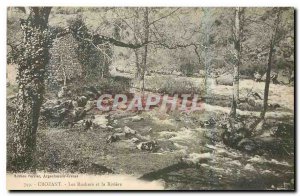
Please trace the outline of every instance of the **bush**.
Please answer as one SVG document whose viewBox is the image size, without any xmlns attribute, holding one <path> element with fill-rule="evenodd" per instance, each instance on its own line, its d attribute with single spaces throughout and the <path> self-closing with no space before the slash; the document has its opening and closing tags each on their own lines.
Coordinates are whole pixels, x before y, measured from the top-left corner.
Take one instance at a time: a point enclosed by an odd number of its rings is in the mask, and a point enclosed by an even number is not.
<svg viewBox="0 0 300 196">
<path fill-rule="evenodd" d="M 199 84 L 199 86 L 194 83 L 190 80 L 185 78 L 176 78 L 172 76 L 168 76 L 163 78 L 162 77 L 156 78 L 152 78 L 151 81 L 153 81 L 155 83 L 153 88 L 156 88 L 154 89 L 149 89 L 153 91 L 153 90 L 159 93 L 165 93 L 170 95 L 179 94 L 201 94 L 204 88 L 203 84 Z"/>
<path fill-rule="evenodd" d="M 102 79 L 100 83 L 98 84 L 97 89 L 98 89 L 103 93 L 119 94 L 122 93 L 128 93 L 130 89 L 130 79 L 123 77 L 116 77 L 112 78 Z"/>
<path fill-rule="evenodd" d="M 101 94 L 110 93 L 108 94 L 128 93 L 130 88 L 130 79 L 125 78 L 121 78 L 121 79 L 116 77 L 112 78 L 100 78 L 96 81 L 95 79 L 91 80 L 88 78 L 79 79 L 69 84 L 68 86 L 72 93 L 77 94 L 75 95 L 80 95 L 84 94 L 85 88 L 86 87 L 94 87 L 96 90 L 101 92 Z"/>
<path fill-rule="evenodd" d="M 240 75 L 247 76 L 251 78 L 253 78 L 255 72 L 259 72 L 261 74 L 265 73 L 266 69 L 266 65 L 260 64 L 249 64 L 245 65 L 242 65 L 240 68 Z"/>
<path fill-rule="evenodd" d="M 184 75 L 189 77 L 193 75 L 195 72 L 196 74 L 196 68 L 197 68 L 195 64 L 189 63 L 184 63 L 186 64 L 181 64 L 180 69 L 180 70 L 183 74 Z"/>
</svg>

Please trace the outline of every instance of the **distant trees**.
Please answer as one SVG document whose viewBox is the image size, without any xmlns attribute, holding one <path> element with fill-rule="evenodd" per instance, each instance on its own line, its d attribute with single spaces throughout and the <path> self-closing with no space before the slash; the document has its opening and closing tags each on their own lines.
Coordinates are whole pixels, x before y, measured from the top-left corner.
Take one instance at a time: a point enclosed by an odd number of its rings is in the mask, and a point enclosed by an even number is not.
<svg viewBox="0 0 300 196">
<path fill-rule="evenodd" d="M 124 29 L 130 30 L 127 36 L 129 39 L 129 43 L 133 43 L 136 47 L 127 47 L 134 50 L 136 70 L 135 77 L 139 81 L 140 85 L 139 87 L 142 92 L 144 89 L 144 82 L 145 74 L 147 70 L 148 66 L 148 54 L 151 47 L 161 47 L 169 46 L 164 41 L 168 38 L 165 34 L 160 32 L 160 31 L 156 25 L 165 20 L 169 17 L 176 13 L 179 8 L 173 9 L 163 14 L 162 13 L 163 8 L 153 8 L 145 7 L 143 8 L 130 8 L 132 9 L 124 8 L 116 8 L 112 11 L 117 15 L 120 20 L 120 25 Z"/>
<path fill-rule="evenodd" d="M 214 14 L 214 10 L 209 8 L 203 8 L 203 16 L 201 20 L 201 23 L 199 28 L 202 33 L 200 33 L 200 43 L 202 43 L 202 47 L 197 46 L 197 50 L 195 50 L 196 53 L 199 49 L 200 50 L 199 54 L 200 54 L 199 58 L 203 60 L 199 62 L 203 62 L 204 66 L 205 74 L 205 91 L 206 95 L 210 94 L 209 82 L 208 81 L 211 74 L 212 63 L 216 55 L 214 45 L 212 42 L 212 39 L 215 35 L 215 29 L 214 27 L 216 18 L 215 18 Z"/>
<path fill-rule="evenodd" d="M 109 65 L 111 64 L 112 56 L 112 50 L 108 42 L 96 43 L 93 40 L 93 35 L 88 28 L 85 23 L 82 17 L 78 15 L 78 17 L 68 21 L 69 28 L 73 36 L 78 42 L 78 46 L 76 49 L 77 57 L 81 64 L 83 72 L 83 76 L 88 78 L 93 77 L 93 78 L 98 77 L 109 77 L 110 73 L 109 72 Z"/>
<path fill-rule="evenodd" d="M 134 49 L 135 59 L 136 70 L 135 77 L 139 81 L 140 85 L 139 87 L 141 91 L 144 91 L 145 74 L 147 67 L 148 48 L 150 32 L 149 19 L 149 13 L 151 8 L 146 7 L 144 8 L 134 8 L 134 17 L 132 22 L 134 27 L 130 27 L 130 26 L 127 21 L 126 23 L 133 31 L 134 42 L 135 44 L 146 43 L 142 46 L 144 47 Z M 142 18 L 141 20 L 139 19 Z"/>
</svg>

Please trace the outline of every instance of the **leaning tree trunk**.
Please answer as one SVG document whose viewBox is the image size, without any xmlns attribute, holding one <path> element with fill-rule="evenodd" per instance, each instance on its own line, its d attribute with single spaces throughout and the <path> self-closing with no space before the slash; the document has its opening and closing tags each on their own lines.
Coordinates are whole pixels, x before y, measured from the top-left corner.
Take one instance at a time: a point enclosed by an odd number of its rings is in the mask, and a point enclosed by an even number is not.
<svg viewBox="0 0 300 196">
<path fill-rule="evenodd" d="M 272 65 L 273 53 L 273 37 L 270 42 L 269 54 L 268 58 L 268 62 L 266 74 L 265 88 L 264 91 L 263 108 L 261 113 L 260 115 L 261 119 L 264 119 L 268 106 L 269 87 L 270 86 L 271 76 L 270 78 Z"/>
<path fill-rule="evenodd" d="M 236 8 L 235 13 L 235 25 L 234 23 L 235 29 L 235 33 L 234 48 L 236 52 L 236 58 L 237 60 L 234 65 L 233 80 L 233 87 L 232 102 L 231 107 L 230 116 L 234 118 L 236 117 L 236 111 L 239 98 L 239 70 L 241 62 L 241 58 L 242 56 L 241 54 L 242 50 L 242 46 L 241 42 L 242 38 L 242 32 L 243 28 L 242 19 L 244 12 L 244 8 Z"/>
<path fill-rule="evenodd" d="M 272 66 L 274 55 L 274 48 L 276 44 L 276 40 L 278 35 L 278 29 L 280 21 L 281 14 L 281 10 L 279 9 L 276 14 L 277 15 L 272 29 L 272 33 L 270 41 L 268 58 L 268 62 L 267 66 L 266 77 L 264 92 L 263 107 L 260 116 L 260 118 L 258 119 L 250 126 L 253 132 L 252 135 L 257 135 L 261 134 L 263 130 L 263 126 L 265 123 L 265 117 L 268 107 L 268 102 L 269 90 L 271 78 L 271 76 L 270 78 Z"/>
<path fill-rule="evenodd" d="M 24 171 L 30 169 L 33 163 L 36 146 L 36 134 L 41 104 L 43 99 L 44 89 L 44 80 L 45 66 L 49 60 L 49 48 L 51 44 L 51 37 L 47 30 L 48 26 L 48 19 L 51 8 L 30 8 L 30 13 L 28 19 L 21 21 L 21 25 L 23 33 L 23 42 L 17 62 L 18 62 L 17 73 L 17 79 L 19 90 L 17 96 L 17 100 L 15 116 L 15 121 L 13 135 L 13 141 L 12 148 L 13 146 L 12 163 L 11 161 L 12 167 L 15 171 Z"/>
<path fill-rule="evenodd" d="M 261 119 L 263 120 L 267 111 L 268 107 L 269 85 L 270 87 L 271 76 L 270 78 L 272 66 L 273 60 L 273 56 L 275 44 L 278 34 L 278 29 L 280 21 L 281 14 L 281 10 L 279 9 L 277 12 L 276 18 L 274 24 L 274 30 L 270 40 L 269 52 L 267 69 L 266 73 L 266 77 L 264 93 L 263 108 L 260 115 Z"/>
</svg>

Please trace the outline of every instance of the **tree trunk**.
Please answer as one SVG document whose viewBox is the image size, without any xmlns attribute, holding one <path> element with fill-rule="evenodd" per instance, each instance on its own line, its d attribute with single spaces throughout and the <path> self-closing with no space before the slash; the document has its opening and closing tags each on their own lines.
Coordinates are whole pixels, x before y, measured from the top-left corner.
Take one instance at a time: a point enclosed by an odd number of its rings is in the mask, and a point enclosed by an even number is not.
<svg viewBox="0 0 300 196">
<path fill-rule="evenodd" d="M 270 75 L 271 75 L 272 62 L 273 56 L 273 51 L 272 53 L 273 47 L 273 39 L 271 39 L 270 44 L 268 60 L 267 70 L 266 73 L 266 78 L 264 92 L 263 107 L 262 111 L 260 115 L 260 116 L 263 120 L 264 118 L 267 110 L 268 104 L 269 88 L 271 79 Z"/>
<path fill-rule="evenodd" d="M 211 83 L 210 85 L 208 81 L 209 79 L 209 75 L 211 70 L 210 67 L 211 61 L 209 51 L 209 33 L 208 31 L 205 37 L 205 41 L 206 45 L 204 51 L 205 54 L 204 59 L 205 63 L 204 61 L 205 67 L 205 96 L 209 96 L 210 94 L 210 89 L 211 91 L 210 87 Z"/>
<path fill-rule="evenodd" d="M 144 52 L 142 58 L 142 88 L 142 92 L 144 92 L 145 80 L 145 74 L 147 66 L 147 60 L 148 48 L 148 44 L 145 44 L 144 48 Z M 144 39 L 144 43 L 148 43 L 149 35 L 149 11 L 147 6 L 144 11 Z"/>
<path fill-rule="evenodd" d="M 139 52 L 140 49 L 134 49 L 135 59 L 136 69 L 137 69 L 135 74 L 135 78 L 137 79 L 141 78 L 141 72 L 142 74 L 140 63 L 140 59 L 139 61 L 140 57 Z"/>
<path fill-rule="evenodd" d="M 239 70 L 241 62 L 242 55 L 241 54 L 242 50 L 242 46 L 241 42 L 242 38 L 243 25 L 242 20 L 243 22 L 244 8 L 236 8 L 235 11 L 235 22 L 234 27 L 235 25 L 235 30 L 234 35 L 235 33 L 234 47 L 236 55 L 236 61 L 234 65 L 233 78 L 233 89 L 232 102 L 231 107 L 230 116 L 234 118 L 236 117 L 236 111 L 239 98 Z"/>
<path fill-rule="evenodd" d="M 102 69 L 102 77 L 104 78 L 108 78 L 110 77 L 109 66 L 111 63 L 111 57 L 112 55 L 111 50 L 114 50 L 112 49 L 111 49 L 109 44 L 108 44 L 104 45 L 104 47 L 102 53 L 101 51 L 103 60 Z"/>
<path fill-rule="evenodd" d="M 140 48 L 136 48 L 135 50 L 134 48 L 135 60 L 136 68 L 135 79 L 137 79 L 137 81 L 140 81 L 142 71 L 141 68 L 140 59 L 140 55 L 141 49 Z M 139 44 L 138 37 L 137 37 L 139 33 L 138 30 L 138 23 L 137 21 L 139 17 L 138 7 L 137 9 L 136 7 L 135 12 L 134 25 L 133 29 L 134 33 L 134 42 L 135 44 Z"/>
<path fill-rule="evenodd" d="M 279 23 L 280 21 L 281 13 L 280 9 L 278 10 L 277 11 L 277 15 L 273 25 L 272 26 L 274 27 L 272 32 L 273 32 L 270 40 L 269 51 L 267 69 L 266 74 L 266 78 L 264 92 L 263 107 L 260 116 L 260 118 L 253 123 L 254 124 L 250 126 L 252 130 L 252 135 L 256 136 L 262 133 L 264 124 L 265 122 L 265 115 L 267 111 L 268 107 L 269 85 L 270 87 L 271 76 L 270 78 L 272 68 L 273 56 L 273 51 L 275 46 L 278 30 Z"/>
<path fill-rule="evenodd" d="M 271 72 L 273 60 L 273 52 L 278 32 L 278 28 L 280 20 L 281 14 L 281 10 L 278 10 L 277 12 L 277 16 L 274 23 L 274 32 L 270 40 L 270 45 L 269 52 L 267 69 L 266 73 L 266 77 L 264 93 L 263 108 L 260 115 L 261 119 L 264 119 L 268 108 L 268 104 L 269 88 L 271 79 L 270 74 L 271 76 Z"/>
<path fill-rule="evenodd" d="M 13 151 L 11 163 L 14 171 L 24 171 L 30 169 L 33 163 L 36 146 L 36 131 L 37 131 L 39 115 L 44 93 L 44 80 L 45 66 L 49 60 L 49 48 L 51 44 L 51 38 L 49 35 L 47 30 L 48 26 L 48 19 L 51 8 L 39 8 L 31 7 L 28 19 L 21 22 L 21 26 L 23 31 L 23 46 L 22 51 L 18 60 L 17 75 L 17 79 L 19 90 L 17 95 L 17 99 L 15 117 L 15 121 L 13 135 L 14 140 L 12 146 Z"/>
</svg>

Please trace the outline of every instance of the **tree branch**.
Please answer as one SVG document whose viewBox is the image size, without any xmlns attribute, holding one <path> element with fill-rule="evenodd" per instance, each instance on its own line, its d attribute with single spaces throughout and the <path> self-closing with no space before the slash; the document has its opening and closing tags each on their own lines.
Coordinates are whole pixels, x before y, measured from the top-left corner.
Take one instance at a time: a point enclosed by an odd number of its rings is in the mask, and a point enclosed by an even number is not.
<svg viewBox="0 0 300 196">
<path fill-rule="evenodd" d="M 164 16 L 162 16 L 162 17 L 155 20 L 151 22 L 150 22 L 148 26 L 150 26 L 159 21 L 163 19 L 168 17 L 180 9 L 181 8 L 178 8 L 174 10 L 168 14 Z"/>
</svg>

